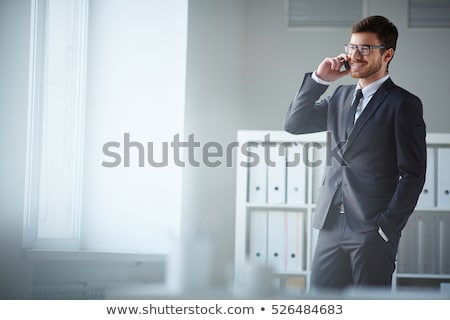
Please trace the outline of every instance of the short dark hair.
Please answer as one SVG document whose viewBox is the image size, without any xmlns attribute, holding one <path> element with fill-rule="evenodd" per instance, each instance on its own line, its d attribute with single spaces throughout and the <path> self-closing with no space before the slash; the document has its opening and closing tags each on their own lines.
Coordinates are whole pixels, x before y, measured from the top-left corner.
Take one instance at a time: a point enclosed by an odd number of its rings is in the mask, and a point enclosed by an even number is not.
<svg viewBox="0 0 450 320">
<path fill-rule="evenodd" d="M 395 52 L 398 35 L 398 30 L 396 26 L 390 21 L 386 18 L 382 16 L 369 16 L 355 23 L 352 27 L 352 33 L 359 33 L 366 32 L 375 33 L 380 41 L 382 45 L 386 46 L 386 49 L 392 48 Z"/>
</svg>

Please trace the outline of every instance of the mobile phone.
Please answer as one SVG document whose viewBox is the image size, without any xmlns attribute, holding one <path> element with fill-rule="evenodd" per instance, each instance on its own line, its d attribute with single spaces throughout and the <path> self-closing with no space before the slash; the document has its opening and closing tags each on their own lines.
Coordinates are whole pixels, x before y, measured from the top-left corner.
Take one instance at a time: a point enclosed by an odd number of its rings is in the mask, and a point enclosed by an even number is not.
<svg viewBox="0 0 450 320">
<path fill-rule="evenodd" d="M 348 61 L 344 59 L 343 61 L 344 67 L 346 70 L 349 70 L 350 68 L 349 62 Z"/>
</svg>

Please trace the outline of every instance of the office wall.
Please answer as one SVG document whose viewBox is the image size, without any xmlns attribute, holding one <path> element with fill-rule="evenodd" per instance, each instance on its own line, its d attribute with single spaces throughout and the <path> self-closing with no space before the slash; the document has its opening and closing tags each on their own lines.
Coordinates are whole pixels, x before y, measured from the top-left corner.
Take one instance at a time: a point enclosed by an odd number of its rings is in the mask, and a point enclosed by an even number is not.
<svg viewBox="0 0 450 320">
<path fill-rule="evenodd" d="M 244 95 L 246 110 L 245 124 L 250 128 L 270 129 L 282 129 L 280 115 L 284 115 L 285 109 L 298 88 L 305 72 L 313 71 L 323 58 L 343 53 L 343 44 L 349 41 L 349 29 L 307 30 L 287 30 L 285 26 L 286 1 L 260 0 L 248 0 L 246 19 L 244 68 L 246 74 Z M 450 109 L 447 103 L 448 82 L 442 76 L 450 71 L 450 66 L 445 63 L 450 47 L 450 29 L 410 29 L 407 25 L 407 0 L 392 1 L 386 0 L 368 0 L 367 15 L 384 15 L 394 22 L 399 30 L 399 39 L 395 57 L 391 64 L 390 71 L 392 78 L 396 83 L 419 96 L 424 104 L 424 114 L 429 132 L 450 132 L 450 127 L 447 120 L 450 115 Z M 348 77 L 338 81 L 329 89 L 328 94 L 338 84 L 355 82 Z"/>
<path fill-rule="evenodd" d="M 203 145 L 209 142 L 219 142 L 224 148 L 236 139 L 236 131 L 244 126 L 243 117 L 245 107 L 243 103 L 245 67 L 243 63 L 245 28 L 246 2 L 239 0 L 222 1 L 195 0 L 189 1 L 188 34 L 185 125 L 185 135 L 194 134 L 196 140 Z M 201 237 L 212 244 L 211 258 L 213 271 L 212 285 L 222 285 L 225 280 L 226 267 L 232 264 L 234 241 L 234 205 L 235 167 L 228 167 L 224 163 L 214 169 L 203 164 L 199 167 L 190 166 L 185 169 L 183 175 L 182 228 L 183 234 L 188 237 Z M 196 158 L 201 160 L 202 153 L 198 148 Z M 219 160 L 225 162 L 224 157 Z"/>
</svg>

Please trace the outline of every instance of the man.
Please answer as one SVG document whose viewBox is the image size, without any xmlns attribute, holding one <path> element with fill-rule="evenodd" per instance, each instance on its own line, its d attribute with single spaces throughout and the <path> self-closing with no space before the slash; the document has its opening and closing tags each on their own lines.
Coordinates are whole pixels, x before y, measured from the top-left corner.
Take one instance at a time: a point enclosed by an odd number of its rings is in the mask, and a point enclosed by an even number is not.
<svg viewBox="0 0 450 320">
<path fill-rule="evenodd" d="M 370 287 L 390 287 L 401 233 L 415 207 L 425 179 L 426 159 L 425 125 L 423 119 L 422 103 L 419 98 L 394 84 L 388 73 L 388 67 L 395 53 L 398 31 L 394 24 L 382 16 L 371 16 L 353 24 L 350 42 L 345 47 L 346 53 L 322 61 L 315 72 L 305 75 L 301 88 L 289 107 L 285 120 L 285 130 L 295 135 L 328 130 L 333 153 L 328 155 L 328 161 L 316 206 L 313 227 L 320 230 L 312 264 L 311 285 L 317 289 L 336 289 Z M 330 83 L 349 74 L 358 81 L 357 85 L 341 86 L 327 99 L 318 101 Z M 355 97 L 362 88 L 362 96 Z M 344 69 L 345 62 L 349 64 L 348 69 Z"/>
</svg>

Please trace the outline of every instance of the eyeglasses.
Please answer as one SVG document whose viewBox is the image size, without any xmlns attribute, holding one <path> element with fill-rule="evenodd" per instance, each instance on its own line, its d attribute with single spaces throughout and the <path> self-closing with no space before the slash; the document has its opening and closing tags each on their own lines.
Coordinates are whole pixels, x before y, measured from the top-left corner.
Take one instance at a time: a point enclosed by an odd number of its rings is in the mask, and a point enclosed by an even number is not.
<svg viewBox="0 0 450 320">
<path fill-rule="evenodd" d="M 343 47 L 345 48 L 345 52 L 350 55 L 353 54 L 357 49 L 361 56 L 366 56 L 370 54 L 371 49 L 381 49 L 386 48 L 385 46 L 365 45 L 361 45 L 347 44 Z"/>
</svg>

